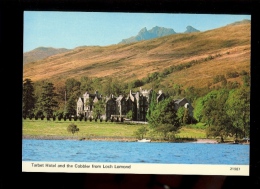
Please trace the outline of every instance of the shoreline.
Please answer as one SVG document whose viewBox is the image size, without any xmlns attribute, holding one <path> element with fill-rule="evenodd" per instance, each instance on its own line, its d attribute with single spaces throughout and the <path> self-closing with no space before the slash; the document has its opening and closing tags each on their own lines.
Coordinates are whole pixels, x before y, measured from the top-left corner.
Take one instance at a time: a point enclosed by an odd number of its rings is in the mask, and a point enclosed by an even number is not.
<svg viewBox="0 0 260 189">
<path fill-rule="evenodd" d="M 72 136 L 59 136 L 55 135 L 41 136 L 32 136 L 26 135 L 21 138 L 23 139 L 28 139 L 45 140 L 70 140 L 85 141 L 83 140 L 90 141 L 115 141 L 130 142 L 134 142 L 138 140 L 134 138 L 136 137 L 99 137 L 95 136 L 95 137 L 90 136 L 86 137 Z"/>
<path fill-rule="evenodd" d="M 103 137 L 91 136 L 87 137 L 71 136 L 63 136 L 51 135 L 45 136 L 41 135 L 35 136 L 37 135 L 31 136 L 33 135 L 25 135 L 21 137 L 24 139 L 45 140 L 68 140 L 87 141 L 103 141 L 126 142 L 137 142 L 137 140 L 139 140 L 134 137 Z M 169 141 L 155 140 L 150 142 L 155 143 L 155 142 L 160 143 L 188 143 L 207 144 L 234 144 L 233 142 L 227 141 L 223 143 L 220 143 L 216 140 L 218 139 L 206 139 L 202 138 L 200 139 L 196 139 L 196 141 Z M 247 142 L 242 142 L 237 144 L 250 144 L 250 142 L 246 143 Z"/>
</svg>

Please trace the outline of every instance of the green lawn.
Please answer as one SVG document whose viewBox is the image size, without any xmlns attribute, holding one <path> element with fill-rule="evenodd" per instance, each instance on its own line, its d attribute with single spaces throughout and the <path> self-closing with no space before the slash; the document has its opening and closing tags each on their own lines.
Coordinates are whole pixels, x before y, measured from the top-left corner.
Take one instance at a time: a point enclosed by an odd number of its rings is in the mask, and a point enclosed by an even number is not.
<svg viewBox="0 0 260 189">
<path fill-rule="evenodd" d="M 183 138 L 206 138 L 206 135 L 205 130 L 200 129 L 196 129 L 183 127 L 184 128 L 181 128 L 179 133 L 176 136 Z"/>
<path fill-rule="evenodd" d="M 87 121 L 58 121 L 36 120 L 31 120 L 27 119 L 23 121 L 23 135 L 30 136 L 56 136 L 69 137 L 73 136 L 72 133 L 67 133 L 67 126 L 73 123 L 79 128 L 79 132 L 73 135 L 80 137 L 90 137 L 88 136 L 95 137 L 135 137 L 134 132 L 143 125 L 139 124 L 128 124 L 106 122 L 92 121 L 93 122 Z M 200 129 L 188 127 L 183 127 L 177 135 L 179 137 L 205 138 L 206 137 L 204 129 Z M 151 130 L 147 124 L 148 129 L 150 130 L 145 137 L 148 138 L 155 134 L 151 132 Z"/>
</svg>

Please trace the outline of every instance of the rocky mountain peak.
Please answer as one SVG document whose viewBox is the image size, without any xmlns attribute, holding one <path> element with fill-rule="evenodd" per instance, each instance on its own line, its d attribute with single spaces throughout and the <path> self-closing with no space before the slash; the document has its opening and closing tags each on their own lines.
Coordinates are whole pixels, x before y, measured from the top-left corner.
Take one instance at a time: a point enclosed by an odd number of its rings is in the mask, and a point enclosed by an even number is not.
<svg viewBox="0 0 260 189">
<path fill-rule="evenodd" d="M 190 33 L 194 32 L 198 32 L 200 31 L 191 26 L 187 26 L 186 29 L 187 30 L 183 33 Z"/>
</svg>

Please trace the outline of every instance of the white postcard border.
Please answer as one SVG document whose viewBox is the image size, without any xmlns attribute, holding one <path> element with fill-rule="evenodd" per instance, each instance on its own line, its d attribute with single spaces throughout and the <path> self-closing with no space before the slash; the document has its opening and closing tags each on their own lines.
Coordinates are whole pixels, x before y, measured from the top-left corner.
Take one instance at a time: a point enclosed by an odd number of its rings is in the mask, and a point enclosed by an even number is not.
<svg viewBox="0 0 260 189">
<path fill-rule="evenodd" d="M 188 164 L 150 164 L 128 163 L 120 163 L 80 162 L 53 162 L 31 161 L 22 161 L 22 172 L 38 172 L 75 173 L 105 173 L 128 174 L 165 174 L 169 175 L 173 174 L 182 175 L 215 175 L 238 176 L 249 176 L 249 165 L 222 165 Z"/>
</svg>

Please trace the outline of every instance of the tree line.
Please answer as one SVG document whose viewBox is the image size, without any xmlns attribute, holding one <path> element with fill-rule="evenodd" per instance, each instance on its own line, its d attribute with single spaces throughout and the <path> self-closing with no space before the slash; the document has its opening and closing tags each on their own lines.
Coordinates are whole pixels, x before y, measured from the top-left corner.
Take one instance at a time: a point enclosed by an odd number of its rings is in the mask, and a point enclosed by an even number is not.
<svg viewBox="0 0 260 189">
<path fill-rule="evenodd" d="M 154 86 L 154 91 L 160 87 L 165 92 L 167 99 L 159 103 L 155 103 L 155 94 L 153 93 L 147 115 L 147 119 L 151 129 L 161 132 L 166 138 L 170 139 L 180 129 L 182 125 L 199 122 L 203 122 L 207 127 L 206 131 L 208 136 L 220 136 L 222 141 L 227 136 L 241 137 L 250 136 L 250 78 L 248 73 L 244 71 L 240 73 L 234 72 L 226 73 L 226 78 L 234 78 L 242 75 L 242 84 L 235 82 L 225 82 L 225 78 L 225 76 L 217 76 L 213 79 L 213 83 L 220 82 L 220 84 L 210 88 L 208 87 L 201 88 L 189 87 L 184 89 L 181 85 L 173 83 L 171 88 L 165 88 L 159 84 Z M 129 90 L 144 83 L 135 81 L 131 82 L 120 82 L 116 79 L 110 78 L 103 79 L 99 78 L 94 78 L 82 77 L 79 81 L 73 78 L 67 79 L 64 85 L 55 87 L 51 82 L 46 81 L 34 82 L 29 79 L 24 79 L 23 84 L 23 118 L 35 116 L 39 118 L 56 116 L 57 118 L 62 117 L 71 117 L 71 115 L 76 115 L 76 103 L 79 97 L 85 92 L 94 93 L 96 90 L 102 94 L 113 94 L 117 96 L 121 94 L 128 94 Z M 194 108 L 193 117 L 190 117 L 185 108 L 180 108 L 175 112 L 173 99 L 184 97 L 190 101 Z M 146 81 L 160 83 L 160 74 L 153 73 L 147 76 L 151 79 Z M 95 115 L 104 113 L 104 102 L 100 102 L 96 107 Z M 129 112 L 127 117 L 131 117 L 131 112 Z"/>
</svg>

